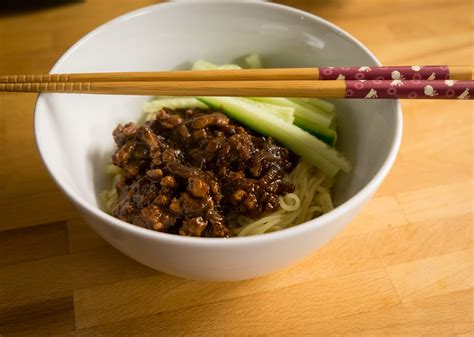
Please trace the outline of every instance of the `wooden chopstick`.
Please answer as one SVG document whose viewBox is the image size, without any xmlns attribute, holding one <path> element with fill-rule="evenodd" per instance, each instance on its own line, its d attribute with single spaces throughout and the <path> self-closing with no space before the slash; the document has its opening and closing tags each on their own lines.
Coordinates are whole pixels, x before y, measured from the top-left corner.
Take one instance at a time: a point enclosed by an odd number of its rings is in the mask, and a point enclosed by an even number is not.
<svg viewBox="0 0 474 337">
<path fill-rule="evenodd" d="M 0 83 L 0 92 L 43 92 L 135 95 L 190 96 L 222 96 L 253 97 L 257 96 L 270 97 L 308 97 L 331 98 L 363 98 L 368 99 L 379 98 L 395 99 L 399 98 L 418 99 L 471 99 L 474 92 L 474 81 L 440 80 L 395 80 L 391 81 L 377 80 L 348 80 L 342 81 L 334 80 L 322 81 L 312 80 L 276 81 L 183 81 L 111 82 L 70 82 L 34 83 Z"/>
<path fill-rule="evenodd" d="M 87 73 L 55 74 L 25 75 L 8 75 L 0 76 L 0 83 L 40 83 L 63 82 L 132 82 L 155 81 L 253 81 L 274 80 L 278 81 L 293 80 L 369 80 L 373 79 L 384 80 L 443 80 L 447 79 L 460 80 L 471 80 L 473 72 L 470 66 L 402 66 L 376 67 L 358 66 L 356 67 L 287 68 L 264 69 L 212 70 L 182 71 L 142 72 Z"/>
</svg>

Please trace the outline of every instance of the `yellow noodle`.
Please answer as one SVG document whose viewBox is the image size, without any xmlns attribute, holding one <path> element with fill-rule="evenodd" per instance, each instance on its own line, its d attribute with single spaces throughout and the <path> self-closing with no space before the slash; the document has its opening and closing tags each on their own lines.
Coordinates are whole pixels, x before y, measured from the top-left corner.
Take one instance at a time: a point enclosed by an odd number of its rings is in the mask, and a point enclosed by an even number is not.
<svg viewBox="0 0 474 337">
<path fill-rule="evenodd" d="M 261 234 L 283 229 L 308 221 L 313 218 L 331 210 L 333 206 L 329 190 L 328 188 L 332 185 L 332 180 L 325 177 L 326 176 L 304 161 L 300 160 L 300 162 L 292 172 L 288 175 L 287 180 L 295 185 L 295 192 L 280 198 L 280 210 L 252 221 L 248 217 L 240 216 L 236 219 L 239 226 L 233 230 L 234 235 L 243 236 Z M 296 205 L 300 207 L 293 207 Z"/>
<path fill-rule="evenodd" d="M 299 198 L 296 194 L 292 193 L 287 193 L 287 194 L 279 199 L 280 205 L 281 208 L 286 211 L 294 211 L 300 207 L 300 200 Z"/>
<path fill-rule="evenodd" d="M 327 191 L 325 192 L 319 193 L 317 194 L 317 198 L 323 210 L 323 212 L 328 212 L 333 209 L 333 206 L 331 198 L 329 193 Z"/>
</svg>

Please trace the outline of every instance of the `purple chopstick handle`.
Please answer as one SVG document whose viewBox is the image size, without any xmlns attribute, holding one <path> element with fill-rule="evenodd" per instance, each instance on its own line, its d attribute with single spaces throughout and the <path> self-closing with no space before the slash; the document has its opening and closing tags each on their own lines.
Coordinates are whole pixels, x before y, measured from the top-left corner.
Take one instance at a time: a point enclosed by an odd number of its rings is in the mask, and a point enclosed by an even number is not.
<svg viewBox="0 0 474 337">
<path fill-rule="evenodd" d="M 447 66 L 441 65 L 436 65 L 432 66 L 421 66 L 371 67 L 367 66 L 357 67 L 325 67 L 319 68 L 319 80 L 345 80 L 396 80 L 442 80 L 449 79 L 449 70 Z"/>
<path fill-rule="evenodd" d="M 405 80 L 404 81 L 398 80 L 389 81 L 375 80 L 346 80 L 345 98 L 387 98 L 391 99 L 396 98 L 421 99 L 471 99 L 474 92 L 474 81 L 441 80 L 435 81 Z"/>
</svg>

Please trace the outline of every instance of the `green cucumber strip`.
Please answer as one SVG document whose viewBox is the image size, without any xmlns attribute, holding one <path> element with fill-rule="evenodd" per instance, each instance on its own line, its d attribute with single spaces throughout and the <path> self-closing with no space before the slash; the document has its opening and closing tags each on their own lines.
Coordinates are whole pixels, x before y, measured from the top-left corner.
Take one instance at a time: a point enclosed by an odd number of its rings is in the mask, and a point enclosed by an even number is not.
<svg viewBox="0 0 474 337">
<path fill-rule="evenodd" d="M 193 97 L 185 98 L 170 98 L 164 99 L 154 100 L 150 102 L 144 102 L 144 112 L 148 113 L 155 112 L 159 111 L 161 108 L 166 107 L 173 109 L 188 108 L 201 108 L 205 109 L 209 107 L 199 100 Z"/>
<path fill-rule="evenodd" d="M 312 123 L 300 117 L 295 117 L 293 124 L 309 132 L 331 146 L 334 146 L 337 140 L 337 135 L 336 131 L 328 128 L 323 127 L 318 124 Z"/>
<path fill-rule="evenodd" d="M 328 112 L 315 106 L 308 103 L 302 100 L 297 98 L 295 99 L 290 99 L 290 100 L 304 107 L 309 110 L 313 111 L 318 114 L 325 116 L 332 122 L 332 121 L 335 117 L 335 112 Z"/>
<path fill-rule="evenodd" d="M 214 64 L 204 60 L 197 60 L 193 65 L 192 70 L 217 70 L 218 68 L 218 66 Z"/>
<path fill-rule="evenodd" d="M 219 66 L 210 62 L 203 60 L 197 60 L 193 65 L 192 70 L 232 70 L 243 69 L 239 66 L 234 64 L 227 64 L 221 65 Z"/>
<path fill-rule="evenodd" d="M 293 98 L 292 100 L 298 101 L 302 101 L 310 105 L 329 113 L 333 113 L 335 110 L 335 105 L 332 103 L 316 98 Z"/>
<path fill-rule="evenodd" d="M 209 107 L 194 97 L 158 96 L 151 101 L 144 104 L 144 113 L 155 113 L 164 107 L 175 108 L 189 108 L 196 107 L 205 109 Z M 294 122 L 294 108 L 286 107 L 255 101 L 244 97 L 234 97 L 256 107 L 264 109 L 285 121 L 285 122 L 292 123 Z M 155 117 L 152 114 L 150 118 Z"/>
<path fill-rule="evenodd" d="M 263 68 L 262 63 L 262 62 L 259 55 L 254 53 L 247 56 L 244 59 L 245 62 L 248 67 L 249 68 L 254 69 L 258 69 Z"/>
<path fill-rule="evenodd" d="M 322 125 L 314 120 L 314 118 L 308 118 L 308 114 L 296 113 L 301 110 L 301 107 L 307 109 L 310 113 L 316 109 L 316 108 L 310 106 L 308 107 L 306 103 L 302 102 L 304 104 L 298 104 L 291 101 L 293 100 L 282 98 L 253 98 L 259 101 L 277 103 L 282 103 L 286 105 L 300 106 L 300 109 L 295 108 L 295 117 L 294 124 L 316 136 L 320 139 L 326 143 L 330 145 L 334 145 L 337 139 L 337 133 L 329 128 Z M 334 121 L 331 119 L 331 123 Z"/>
<path fill-rule="evenodd" d="M 165 107 L 172 109 L 195 108 L 199 108 L 206 109 L 209 107 L 199 100 L 195 98 L 191 97 L 184 98 L 185 97 L 173 98 L 159 99 L 144 103 L 143 110 L 147 115 L 146 120 L 154 119 L 156 113 L 160 110 Z"/>
<path fill-rule="evenodd" d="M 307 109 L 323 116 L 324 116 L 332 122 L 335 116 L 335 112 L 328 112 L 315 106 L 300 99 L 288 99 Z"/>
<path fill-rule="evenodd" d="M 154 101 L 160 100 L 177 99 L 183 99 L 196 98 L 193 96 L 155 96 L 147 103 L 150 103 Z"/>
<path fill-rule="evenodd" d="M 324 173 L 330 177 L 334 177 L 340 168 L 347 173 L 350 169 L 350 165 L 347 160 L 333 148 L 302 129 L 292 124 L 285 122 L 264 110 L 251 105 L 231 97 L 199 97 L 197 98 L 213 108 L 223 110 L 226 114 L 260 133 L 267 136 L 271 136 L 294 152 L 299 155 L 318 168 Z"/>
<path fill-rule="evenodd" d="M 225 65 L 218 66 L 217 70 L 236 70 L 243 69 L 239 66 L 234 64 L 223 64 Z"/>
<path fill-rule="evenodd" d="M 294 117 L 294 109 L 289 107 L 284 107 L 267 103 L 259 102 L 248 98 L 242 97 L 234 97 L 238 100 L 240 100 L 244 103 L 259 109 L 262 109 L 270 113 L 288 123 L 294 123 L 295 118 Z"/>
<path fill-rule="evenodd" d="M 284 106 L 291 107 L 295 109 L 295 118 L 302 117 L 309 121 L 320 125 L 324 127 L 328 127 L 331 123 L 331 119 L 325 114 L 315 109 L 310 109 L 302 105 L 285 98 L 273 97 L 252 97 L 252 99 L 262 102 L 271 104 Z"/>
</svg>

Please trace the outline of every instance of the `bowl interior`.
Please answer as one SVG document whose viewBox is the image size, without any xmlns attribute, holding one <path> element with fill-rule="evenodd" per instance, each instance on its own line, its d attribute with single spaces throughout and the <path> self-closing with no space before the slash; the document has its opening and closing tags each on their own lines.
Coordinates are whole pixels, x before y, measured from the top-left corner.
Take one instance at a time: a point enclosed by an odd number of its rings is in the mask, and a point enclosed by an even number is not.
<svg viewBox="0 0 474 337">
<path fill-rule="evenodd" d="M 249 53 L 259 53 L 266 67 L 291 67 L 355 65 L 375 65 L 377 61 L 367 50 L 333 26 L 308 14 L 278 5 L 254 3 L 172 3 L 145 8 L 117 19 L 101 27 L 85 37 L 67 52 L 52 70 L 58 73 L 81 72 L 143 71 L 188 68 L 196 59 L 203 59 L 218 63 L 229 63 L 234 59 Z M 117 124 L 140 119 L 142 103 L 149 97 L 137 96 L 42 94 L 38 99 L 36 111 L 36 134 L 39 149 L 48 168 L 59 184 L 79 201 L 94 206 L 99 206 L 98 192 L 109 187 L 110 182 L 104 170 L 114 146 L 111 133 Z M 336 203 L 341 204 L 358 192 L 374 177 L 386 160 L 394 141 L 398 123 L 396 102 L 387 100 L 333 100 L 337 107 L 339 136 L 338 147 L 350 160 L 355 168 L 348 174 L 340 174 L 333 193 Z"/>
</svg>

